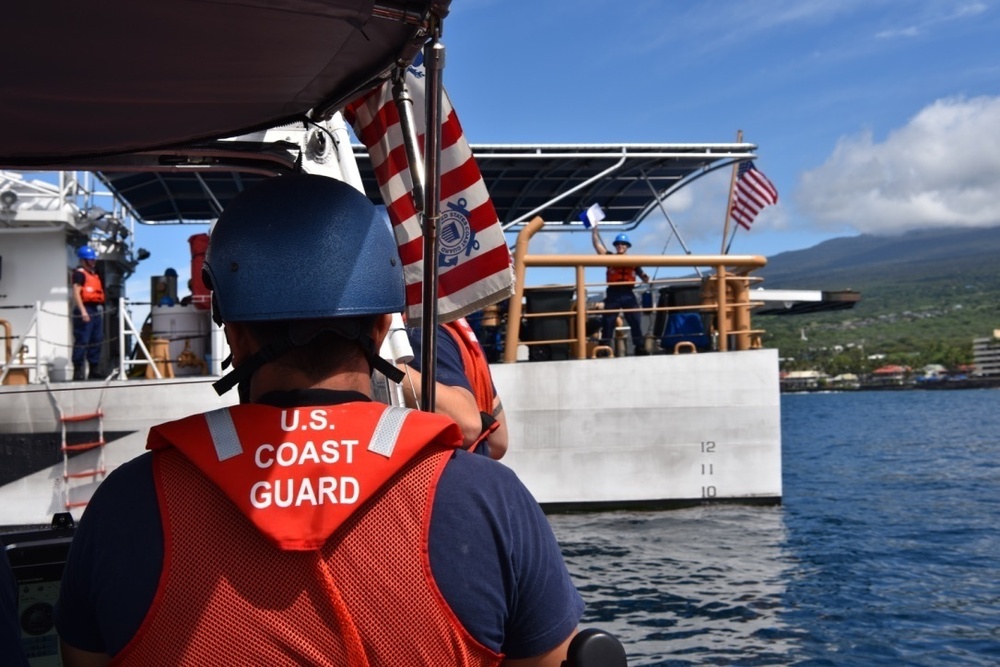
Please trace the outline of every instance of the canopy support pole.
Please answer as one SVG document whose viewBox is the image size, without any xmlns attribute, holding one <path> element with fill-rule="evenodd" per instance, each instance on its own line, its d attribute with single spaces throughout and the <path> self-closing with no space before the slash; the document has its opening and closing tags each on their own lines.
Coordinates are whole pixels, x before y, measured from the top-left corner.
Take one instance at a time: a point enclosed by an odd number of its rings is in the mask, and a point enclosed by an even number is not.
<svg viewBox="0 0 1000 667">
<path fill-rule="evenodd" d="M 655 199 L 658 206 L 686 254 L 691 256 L 691 252 L 666 210 L 662 200 L 647 176 L 644 170 L 640 170 L 643 179 L 650 189 Z M 699 278 L 703 277 L 700 267 L 694 266 Z"/>
</svg>

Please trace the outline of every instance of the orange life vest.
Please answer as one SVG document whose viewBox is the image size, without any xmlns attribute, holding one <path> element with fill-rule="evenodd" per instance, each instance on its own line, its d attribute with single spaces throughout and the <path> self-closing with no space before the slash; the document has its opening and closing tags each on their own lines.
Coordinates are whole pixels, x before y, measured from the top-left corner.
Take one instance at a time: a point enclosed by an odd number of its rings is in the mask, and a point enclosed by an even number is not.
<svg viewBox="0 0 1000 667">
<path fill-rule="evenodd" d="M 173 664 L 360 665 L 498 665 L 503 659 L 471 638 L 445 602 L 430 573 L 427 542 L 434 488 L 443 468 L 462 439 L 458 426 L 444 416 L 362 402 L 325 407 L 279 408 L 252 404 L 232 407 L 158 426 L 151 431 L 147 446 L 154 451 L 154 471 L 164 532 L 164 567 L 154 601 L 137 634 L 112 662 L 123 665 Z"/>
<path fill-rule="evenodd" d="M 469 381 L 476 399 L 477 405 L 481 412 L 491 413 L 495 396 L 492 380 L 487 361 L 473 329 L 463 317 L 443 325 L 455 340 L 461 354 L 466 376 Z"/>
<path fill-rule="evenodd" d="M 492 418 L 493 406 L 495 395 L 492 379 L 488 363 L 473 329 L 464 318 L 460 318 L 442 325 L 456 342 L 461 355 L 466 377 L 469 381 L 480 413 L 490 417 L 491 423 L 481 434 L 475 443 L 469 449 L 473 449 L 499 427 L 499 422 Z"/>
<path fill-rule="evenodd" d="M 633 286 L 636 279 L 636 267 L 622 267 L 607 267 L 606 280 L 609 283 L 628 283 Z M 622 286 L 627 288 L 627 285 Z"/>
<path fill-rule="evenodd" d="M 84 282 L 82 286 L 81 298 L 84 304 L 103 304 L 105 300 L 103 286 L 99 277 L 96 273 L 93 273 L 82 267 L 78 267 L 76 270 L 82 272 L 84 276 Z"/>
</svg>

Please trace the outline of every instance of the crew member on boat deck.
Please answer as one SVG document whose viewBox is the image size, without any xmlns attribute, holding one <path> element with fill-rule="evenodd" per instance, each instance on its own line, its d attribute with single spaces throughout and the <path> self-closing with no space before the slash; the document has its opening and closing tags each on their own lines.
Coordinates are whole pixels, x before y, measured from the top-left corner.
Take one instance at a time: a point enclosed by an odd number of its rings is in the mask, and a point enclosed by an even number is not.
<svg viewBox="0 0 1000 667">
<path fill-rule="evenodd" d="M 66 666 L 104 664 L 112 658 L 120 665 L 500 665 L 559 666 L 584 609 L 543 512 L 512 471 L 490 458 L 463 451 L 461 429 L 449 417 L 371 401 L 373 368 L 399 382 L 403 373 L 376 353 L 405 300 L 402 267 L 391 232 L 369 200 L 345 183 L 314 175 L 288 175 L 266 180 L 237 197 L 218 218 L 205 258 L 204 277 L 213 292 L 213 311 L 225 327 L 235 369 L 216 383 L 221 392 L 248 378 L 250 401 L 151 428 L 147 453 L 114 470 L 96 491 L 73 539 L 55 615 Z"/>
<path fill-rule="evenodd" d="M 505 454 L 508 446 L 508 432 L 502 404 L 496 390 L 485 354 L 473 330 L 464 317 L 452 322 L 438 325 L 436 335 L 435 410 L 454 419 L 462 429 L 465 447 L 498 460 Z M 407 375 L 404 381 L 404 396 L 409 407 L 418 407 L 421 399 L 422 361 L 422 331 L 418 328 L 407 328 L 407 334 L 415 356 L 409 365 L 403 367 Z"/>
<path fill-rule="evenodd" d="M 74 306 L 72 323 L 74 342 L 72 356 L 74 369 L 73 380 L 83 380 L 87 378 L 93 380 L 102 379 L 99 368 L 103 335 L 103 324 L 102 311 L 105 298 L 102 282 L 96 271 L 97 254 L 95 250 L 87 245 L 78 249 L 79 266 L 73 271 L 72 277 Z M 89 377 L 86 372 L 85 360 L 89 367 Z"/>
<path fill-rule="evenodd" d="M 636 356 L 647 355 L 641 328 L 641 320 L 638 310 L 639 304 L 634 293 L 635 279 L 637 275 L 645 283 L 649 283 L 649 277 L 641 267 L 607 267 L 606 280 L 608 284 L 604 305 L 602 343 L 614 347 L 614 331 L 619 311 L 626 309 L 623 315 L 630 328 Z M 619 233 L 614 240 L 615 254 L 622 255 L 632 246 L 627 234 Z M 592 229 L 592 240 L 596 252 L 601 255 L 610 254 L 599 234 L 596 225 Z"/>
</svg>

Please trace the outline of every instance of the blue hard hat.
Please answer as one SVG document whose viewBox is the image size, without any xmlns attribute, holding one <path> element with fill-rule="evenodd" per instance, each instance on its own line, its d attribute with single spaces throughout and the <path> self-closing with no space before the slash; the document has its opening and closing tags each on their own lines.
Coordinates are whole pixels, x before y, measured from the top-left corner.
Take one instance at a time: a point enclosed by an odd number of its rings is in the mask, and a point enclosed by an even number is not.
<svg viewBox="0 0 1000 667">
<path fill-rule="evenodd" d="M 97 260 L 97 255 L 96 251 L 92 248 L 88 246 L 82 246 L 77 250 L 77 254 L 78 258 L 88 260 Z"/>
<path fill-rule="evenodd" d="M 621 244 L 625 244 L 627 247 L 631 247 L 631 243 L 627 234 L 621 233 L 616 236 L 614 240 L 613 245 Z"/>
<path fill-rule="evenodd" d="M 402 266 L 392 233 L 369 199 L 348 184 L 324 176 L 297 174 L 267 179 L 242 193 L 225 208 L 211 234 L 203 269 L 204 282 L 212 289 L 221 319 L 230 322 L 312 319 L 359 316 L 401 312 L 406 304 Z"/>
</svg>

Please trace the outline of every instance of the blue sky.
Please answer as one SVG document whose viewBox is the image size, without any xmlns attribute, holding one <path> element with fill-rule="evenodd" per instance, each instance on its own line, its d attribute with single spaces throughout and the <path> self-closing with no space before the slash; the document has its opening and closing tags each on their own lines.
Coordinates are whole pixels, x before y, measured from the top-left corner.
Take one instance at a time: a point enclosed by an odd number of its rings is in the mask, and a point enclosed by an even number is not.
<svg viewBox="0 0 1000 667">
<path fill-rule="evenodd" d="M 759 145 L 757 165 L 779 189 L 780 204 L 761 213 L 750 232 L 737 237 L 732 252 L 769 254 L 811 246 L 827 238 L 860 233 L 895 233 L 916 227 L 1000 225 L 1000 70 L 1000 7 L 997 2 L 841 0 L 804 2 L 800 0 L 613 1 L 607 0 L 543 1 L 481 0 L 455 3 L 443 36 L 449 53 L 444 80 L 471 142 L 728 142 L 742 129 L 745 140 Z M 665 204 L 694 252 L 719 251 L 730 174 L 724 169 Z M 663 224 L 640 227 L 634 251 L 659 254 L 667 237 Z"/>
<path fill-rule="evenodd" d="M 892 234 L 915 228 L 1000 225 L 1000 25 L 1000 2 L 932 0 L 625 0 L 455 0 L 445 26 L 445 83 L 470 143 L 732 142 L 741 129 L 745 140 L 759 145 L 757 165 L 778 187 L 780 203 L 763 211 L 750 232 L 739 232 L 731 252 L 767 255 L 808 247 L 829 238 L 863 233 Z M 693 252 L 719 252 L 730 174 L 723 169 L 666 201 L 667 209 Z M 203 227 L 139 235 L 139 242 L 154 253 L 141 267 L 131 297 L 148 284 L 148 276 L 172 265 L 187 279 L 187 237 Z M 664 222 L 653 220 L 632 234 L 636 253 L 661 254 L 669 232 Z M 537 251 L 591 252 L 588 235 L 553 234 L 538 242 Z M 674 240 L 666 252 L 680 252 Z"/>
</svg>

